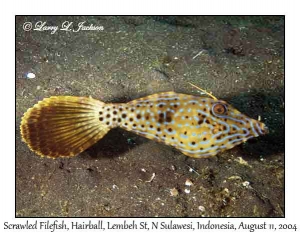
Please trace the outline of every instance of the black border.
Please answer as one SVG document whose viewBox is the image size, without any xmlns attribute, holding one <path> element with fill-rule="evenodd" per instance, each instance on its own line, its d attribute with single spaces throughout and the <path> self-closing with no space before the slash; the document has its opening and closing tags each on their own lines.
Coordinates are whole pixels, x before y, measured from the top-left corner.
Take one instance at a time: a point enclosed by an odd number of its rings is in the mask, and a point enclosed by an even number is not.
<svg viewBox="0 0 300 233">
<path fill-rule="evenodd" d="M 277 218 L 286 218 L 286 194 L 285 196 L 286 188 L 286 166 L 285 168 L 286 163 L 285 159 L 286 151 L 286 147 L 284 150 L 284 211 L 283 209 L 284 216 L 282 217 L 223 217 L 153 217 L 104 217 L 100 216 L 96 217 L 95 216 L 87 217 L 57 217 L 53 216 L 43 217 L 24 217 L 16 216 L 17 209 L 16 202 L 16 178 L 17 180 L 16 171 L 16 156 L 17 152 L 16 145 L 16 134 L 15 137 L 15 194 L 15 218 L 20 219 L 27 219 L 31 218 L 36 219 L 91 219 L 120 219 L 118 218 L 127 219 L 138 219 L 153 218 L 158 220 L 163 219 L 183 218 L 190 219 L 231 219 L 236 218 L 243 219 L 262 218 L 260 219 Z M 286 24 L 285 15 L 15 15 L 15 74 L 15 113 L 17 112 L 16 101 L 16 89 L 17 71 L 16 73 L 17 68 L 16 51 L 17 36 L 16 31 L 17 33 L 17 22 L 16 18 L 20 16 L 51 16 L 55 17 L 60 16 L 87 16 L 85 17 L 94 16 L 209 16 L 213 17 L 220 16 L 232 16 L 236 17 L 243 16 L 279 16 L 283 17 L 284 21 L 284 53 L 283 57 L 284 61 L 284 98 L 285 96 L 285 79 L 286 75 L 285 71 L 286 66 L 285 59 L 285 50 L 286 40 L 285 42 L 286 34 Z M 16 126 L 15 132 L 17 132 L 17 120 L 15 116 L 15 128 Z M 284 126 L 286 122 L 286 118 L 284 117 Z M 286 131 L 284 127 L 284 133 L 286 136 Z M 283 115 L 285 116 L 285 111 Z"/>
</svg>

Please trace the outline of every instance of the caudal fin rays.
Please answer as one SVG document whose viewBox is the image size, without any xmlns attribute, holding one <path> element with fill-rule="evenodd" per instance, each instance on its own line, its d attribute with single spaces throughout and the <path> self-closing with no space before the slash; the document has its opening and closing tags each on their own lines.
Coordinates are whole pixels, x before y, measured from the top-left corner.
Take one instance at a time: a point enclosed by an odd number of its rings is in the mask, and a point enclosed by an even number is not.
<svg viewBox="0 0 300 233">
<path fill-rule="evenodd" d="M 111 128 L 100 121 L 99 120 L 99 110 L 104 104 L 103 102 L 87 97 L 57 96 L 44 99 L 26 112 L 23 117 L 21 123 L 21 134 L 23 139 L 33 151 L 40 155 L 54 158 L 59 157 L 67 157 L 76 155 L 93 145 L 105 135 Z"/>
</svg>

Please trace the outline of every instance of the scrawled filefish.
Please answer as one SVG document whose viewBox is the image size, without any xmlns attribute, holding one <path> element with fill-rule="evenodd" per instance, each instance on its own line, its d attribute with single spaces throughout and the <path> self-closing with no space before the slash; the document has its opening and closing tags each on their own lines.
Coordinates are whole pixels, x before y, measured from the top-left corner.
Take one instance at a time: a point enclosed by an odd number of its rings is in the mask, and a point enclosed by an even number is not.
<svg viewBox="0 0 300 233">
<path fill-rule="evenodd" d="M 20 128 L 23 139 L 33 151 L 40 155 L 54 158 L 61 157 L 75 156 L 93 145 L 113 128 L 119 127 L 145 137 L 173 146 L 187 156 L 198 158 L 213 156 L 220 152 L 231 148 L 253 137 L 266 134 L 268 130 L 265 124 L 244 115 L 224 101 L 213 98 L 202 97 L 171 92 L 165 92 L 151 95 L 125 103 L 105 103 L 90 97 L 56 96 L 44 99 L 36 104 L 25 113 L 22 119 Z"/>
</svg>

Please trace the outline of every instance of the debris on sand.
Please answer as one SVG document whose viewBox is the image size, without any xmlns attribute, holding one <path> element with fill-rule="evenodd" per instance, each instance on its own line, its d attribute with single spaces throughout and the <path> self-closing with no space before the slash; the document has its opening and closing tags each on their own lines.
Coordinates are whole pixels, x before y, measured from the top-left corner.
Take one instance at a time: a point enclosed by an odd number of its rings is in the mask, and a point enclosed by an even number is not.
<svg viewBox="0 0 300 233">
<path fill-rule="evenodd" d="M 173 197 L 175 197 L 179 195 L 179 191 L 175 188 L 171 188 L 173 189 L 170 189 L 170 195 Z"/>
<path fill-rule="evenodd" d="M 155 177 L 155 175 L 157 174 L 153 173 L 150 179 L 151 180 L 145 181 L 148 183 L 152 182 Z"/>
<path fill-rule="evenodd" d="M 31 72 L 27 73 L 25 77 L 28 79 L 32 79 L 36 77 L 37 76 L 33 73 L 29 73 Z"/>
<path fill-rule="evenodd" d="M 186 179 L 185 185 L 188 186 L 192 186 L 193 184 L 193 183 L 190 179 Z"/>
</svg>

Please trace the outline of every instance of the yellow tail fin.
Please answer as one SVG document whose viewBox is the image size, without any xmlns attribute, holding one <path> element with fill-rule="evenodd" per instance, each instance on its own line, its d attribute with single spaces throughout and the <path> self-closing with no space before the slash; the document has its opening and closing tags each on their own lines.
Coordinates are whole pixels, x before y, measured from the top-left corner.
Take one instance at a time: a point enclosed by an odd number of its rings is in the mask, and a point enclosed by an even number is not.
<svg viewBox="0 0 300 233">
<path fill-rule="evenodd" d="M 20 129 L 23 140 L 27 143 L 31 150 L 42 156 L 46 156 L 52 158 L 73 156 L 78 154 L 94 144 L 106 134 L 112 127 L 107 125 L 99 120 L 99 111 L 106 103 L 87 97 L 57 96 L 44 99 L 27 111 L 22 118 Z"/>
</svg>

